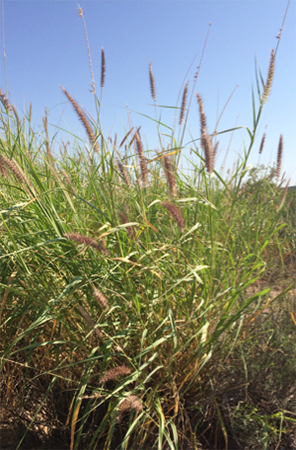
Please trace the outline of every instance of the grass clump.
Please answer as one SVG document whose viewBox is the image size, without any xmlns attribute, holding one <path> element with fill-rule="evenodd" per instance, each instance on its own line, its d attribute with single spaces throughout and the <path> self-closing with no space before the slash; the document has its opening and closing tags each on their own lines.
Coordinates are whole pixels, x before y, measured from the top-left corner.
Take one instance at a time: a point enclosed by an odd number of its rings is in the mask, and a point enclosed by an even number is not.
<svg viewBox="0 0 296 450">
<path fill-rule="evenodd" d="M 49 141 L 46 118 L 42 137 L 32 132 L 30 120 L 18 121 L 2 95 L 0 154 L 1 186 L 0 262 L 1 266 L 1 359 L 2 411 L 8 424 L 19 420 L 23 425 L 15 449 L 54 442 L 56 446 L 73 449 L 226 448 L 237 445 L 252 449 L 257 441 L 267 449 L 291 443 L 290 430 L 295 421 L 292 388 L 292 365 L 287 362 L 285 375 L 279 376 L 279 369 L 294 351 L 296 347 L 288 339 L 296 322 L 290 307 L 295 299 L 295 262 L 286 259 L 295 252 L 295 217 L 289 213 L 295 209 L 295 193 L 281 188 L 279 181 L 283 146 L 281 137 L 276 167 L 266 174 L 258 168 L 250 170 L 246 165 L 255 140 L 260 117 L 271 88 L 276 54 L 274 50 L 266 80 L 261 90 L 258 82 L 258 111 L 253 100 L 253 130 L 248 129 L 250 143 L 230 178 L 223 178 L 215 166 L 217 143 L 213 144 L 214 134 L 208 133 L 201 96 L 196 93 L 200 116 L 200 147 L 191 146 L 193 177 L 181 172 L 179 163 L 188 115 L 184 117 L 189 85 L 184 87 L 179 123 L 183 128 L 179 142 L 173 134 L 167 152 L 162 146 L 151 159 L 146 157 L 139 129 L 130 128 L 117 148 L 117 139 L 108 141 L 100 127 L 99 108 L 97 124 L 93 124 L 66 89 L 62 88 L 86 130 L 91 146 L 85 151 L 75 142 L 69 152 L 62 142 L 60 155 L 56 157 Z M 149 69 L 151 95 L 156 102 L 155 82 L 150 62 Z M 105 79 L 105 54 L 102 49 L 101 89 Z M 262 392 L 267 395 L 268 408 L 263 404 Z M 96 105 L 100 104 L 92 81 Z M 124 156 L 120 150 L 124 143 L 126 147 Z M 279 392 L 283 403 L 277 403 Z M 273 385 L 279 388 L 271 393 Z"/>
</svg>

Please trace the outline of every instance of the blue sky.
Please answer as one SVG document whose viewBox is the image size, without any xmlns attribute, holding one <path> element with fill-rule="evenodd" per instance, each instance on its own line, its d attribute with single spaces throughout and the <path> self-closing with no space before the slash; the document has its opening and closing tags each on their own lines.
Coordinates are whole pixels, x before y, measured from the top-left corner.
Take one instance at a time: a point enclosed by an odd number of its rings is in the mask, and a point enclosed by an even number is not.
<svg viewBox="0 0 296 450">
<path fill-rule="evenodd" d="M 80 0 L 86 22 L 97 90 L 100 96 L 101 47 L 104 47 L 106 58 L 106 76 L 100 117 L 105 136 L 118 134 L 118 140 L 122 139 L 128 126 L 126 103 L 130 109 L 155 118 L 155 112 L 150 92 L 148 69 L 151 59 L 156 84 L 157 104 L 175 106 L 187 71 L 196 53 L 197 57 L 187 77 L 190 93 L 210 23 L 210 33 L 199 76 L 195 89 L 202 96 L 209 132 L 214 130 L 217 118 L 234 88 L 238 86 L 220 122 L 218 132 L 240 125 L 252 127 L 252 104 L 251 89 L 255 79 L 255 55 L 265 80 L 269 63 L 271 49 L 275 47 L 287 4 L 287 0 L 191 0 L 128 0 L 100 0 L 88 1 Z M 82 106 L 95 116 L 94 100 L 90 90 L 91 81 L 82 19 L 78 15 L 78 2 L 70 0 L 38 1 L 4 0 L 4 20 L 7 81 L 10 101 L 20 110 L 26 111 L 32 101 L 35 130 L 41 129 L 44 107 L 48 107 L 52 135 L 56 124 L 85 140 L 85 132 L 59 86 L 64 86 Z M 282 171 L 286 171 L 291 185 L 296 184 L 296 152 L 295 135 L 296 113 L 296 0 L 291 1 L 276 60 L 274 82 L 269 99 L 263 111 L 255 145 L 249 161 L 252 165 L 273 163 L 276 159 L 279 136 L 283 133 L 284 147 Z M 247 131 L 242 130 L 221 135 L 216 169 L 222 165 L 228 148 L 227 167 L 231 167 L 249 143 Z M 159 148 L 156 123 L 132 112 L 133 125 L 140 126 L 145 149 Z M 200 129 L 197 103 L 194 95 L 187 128 L 194 138 L 199 138 Z M 173 110 L 158 108 L 157 114 L 166 125 L 173 127 Z M 5 91 L 4 59 L 1 51 L 0 88 Z M 258 153 L 261 137 L 265 131 L 268 137 L 260 160 Z M 192 140 L 188 131 L 183 144 Z M 67 139 L 64 132 L 58 136 Z M 189 148 L 183 153 L 189 156 Z M 170 143 L 164 138 L 163 144 Z"/>
</svg>

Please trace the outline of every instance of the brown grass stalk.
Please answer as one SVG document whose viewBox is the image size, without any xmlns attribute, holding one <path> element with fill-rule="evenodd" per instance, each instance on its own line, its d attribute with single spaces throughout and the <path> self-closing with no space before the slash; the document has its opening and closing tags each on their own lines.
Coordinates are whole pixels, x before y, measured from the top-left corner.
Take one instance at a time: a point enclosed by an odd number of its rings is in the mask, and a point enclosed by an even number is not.
<svg viewBox="0 0 296 450">
<path fill-rule="evenodd" d="M 64 87 L 60 86 L 62 90 L 72 105 L 76 112 L 86 131 L 89 138 L 91 144 L 96 152 L 99 153 L 100 149 L 98 142 L 96 140 L 94 133 L 90 124 L 86 116 L 78 104 L 70 94 Z"/>
<path fill-rule="evenodd" d="M 171 215 L 175 220 L 181 232 L 183 231 L 185 227 L 184 220 L 182 216 L 181 211 L 176 206 L 169 202 L 162 202 L 161 205 L 168 210 Z"/>
<path fill-rule="evenodd" d="M 119 146 L 120 149 L 124 143 L 134 128 L 133 126 L 130 130 L 125 136 L 121 142 Z"/>
<path fill-rule="evenodd" d="M 91 57 L 89 44 L 87 30 L 82 8 L 78 5 L 79 8 L 78 9 L 79 16 L 82 18 L 83 22 L 86 40 L 88 56 L 89 63 L 91 76 L 92 83 L 91 86 L 91 92 L 95 93 L 95 85 L 93 71 Z"/>
</svg>

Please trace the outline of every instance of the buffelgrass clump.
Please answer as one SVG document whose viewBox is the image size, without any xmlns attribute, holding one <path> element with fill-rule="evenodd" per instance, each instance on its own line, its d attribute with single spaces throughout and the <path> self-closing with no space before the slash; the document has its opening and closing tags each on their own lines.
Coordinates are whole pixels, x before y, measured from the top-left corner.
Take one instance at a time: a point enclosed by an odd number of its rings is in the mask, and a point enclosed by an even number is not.
<svg viewBox="0 0 296 450">
<path fill-rule="evenodd" d="M 56 157 L 44 123 L 41 138 L 31 132 L 30 111 L 21 125 L 4 103 L 0 116 L 2 130 L 0 168 L 3 178 L 1 188 L 0 260 L 1 270 L 1 401 L 9 420 L 24 423 L 26 431 L 14 448 L 26 443 L 27 433 L 39 433 L 44 442 L 55 439 L 54 448 L 121 448 L 139 450 L 150 448 L 228 448 L 232 445 L 253 449 L 259 443 L 274 449 L 279 442 L 288 449 L 292 446 L 289 431 L 295 409 L 293 358 L 296 344 L 290 339 L 296 324 L 292 307 L 295 297 L 295 267 L 292 258 L 295 252 L 295 199 L 284 176 L 280 179 L 279 163 L 270 168 L 248 168 L 248 159 L 255 142 L 259 120 L 271 86 L 270 75 L 262 88 L 258 86 L 258 112 L 253 98 L 253 129 L 249 130 L 250 144 L 229 179 L 213 165 L 219 142 L 213 143 L 220 131 L 208 132 L 202 99 L 197 93 L 201 126 L 201 155 L 194 139 L 190 145 L 193 177 L 181 171 L 178 158 L 184 156 L 182 140 L 190 107 L 186 109 L 187 83 L 181 101 L 181 113 L 184 106 L 180 139 L 173 131 L 168 149 L 164 154 L 163 136 L 159 132 L 160 148 L 146 161 L 139 126 L 135 132 L 129 117 L 128 129 L 117 149 L 117 135 L 108 142 L 97 118 L 98 132 L 96 136 L 87 117 L 70 95 L 64 92 L 87 130 L 91 145 L 95 148 L 100 134 L 102 144 L 94 154 L 86 153 L 76 141 L 69 148 L 61 142 L 60 157 Z M 279 371 L 284 366 L 288 377 Z M 51 427 L 47 436 L 45 430 L 49 423 Z M 270 405 L 263 404 L 267 395 Z M 272 55 L 274 68 L 276 50 Z"/>
</svg>

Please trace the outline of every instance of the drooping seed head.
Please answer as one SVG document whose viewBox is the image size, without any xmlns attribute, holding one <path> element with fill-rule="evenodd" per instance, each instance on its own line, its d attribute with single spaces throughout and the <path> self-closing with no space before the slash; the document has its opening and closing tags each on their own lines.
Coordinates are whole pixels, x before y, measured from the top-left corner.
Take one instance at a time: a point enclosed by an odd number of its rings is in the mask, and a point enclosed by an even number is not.
<svg viewBox="0 0 296 450">
<path fill-rule="evenodd" d="M 65 88 L 61 86 L 61 88 L 64 93 L 72 105 L 76 112 L 85 129 L 88 136 L 91 144 L 94 148 L 97 153 L 99 153 L 100 149 L 97 141 L 96 140 L 94 133 L 88 120 L 86 116 L 78 104 L 70 94 Z"/>
</svg>

